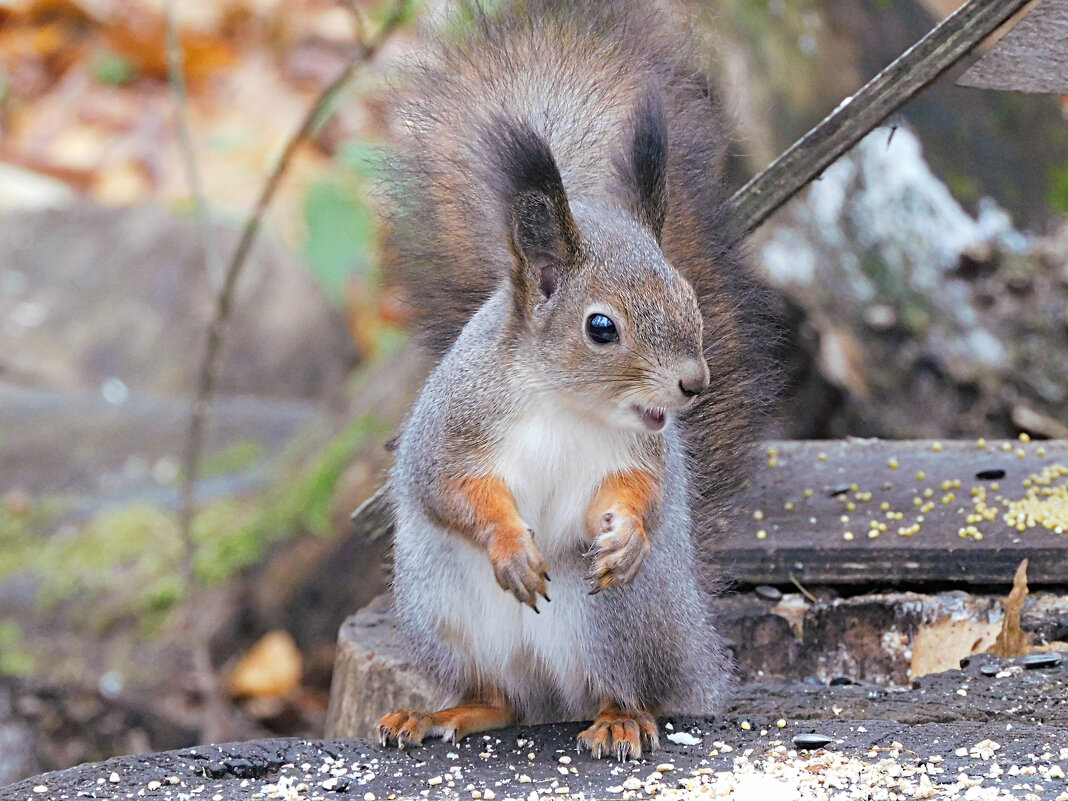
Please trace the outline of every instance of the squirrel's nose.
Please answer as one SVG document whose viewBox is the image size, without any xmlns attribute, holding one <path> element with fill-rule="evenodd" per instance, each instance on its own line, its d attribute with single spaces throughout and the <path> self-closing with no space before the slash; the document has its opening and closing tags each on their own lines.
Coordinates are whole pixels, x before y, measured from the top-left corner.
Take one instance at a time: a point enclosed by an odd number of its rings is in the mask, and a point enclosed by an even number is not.
<svg viewBox="0 0 1068 801">
<path fill-rule="evenodd" d="M 684 397 L 691 398 L 696 396 L 709 387 L 709 373 L 707 365 L 703 360 L 695 360 L 684 368 L 679 381 L 679 388 Z"/>
</svg>

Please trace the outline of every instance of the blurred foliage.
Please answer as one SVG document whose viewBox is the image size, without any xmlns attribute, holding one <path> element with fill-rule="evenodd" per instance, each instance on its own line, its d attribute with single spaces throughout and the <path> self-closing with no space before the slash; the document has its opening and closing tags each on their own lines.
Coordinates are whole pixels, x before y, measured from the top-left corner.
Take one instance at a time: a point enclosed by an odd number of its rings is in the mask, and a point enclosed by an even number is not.
<svg viewBox="0 0 1068 801">
<path fill-rule="evenodd" d="M 361 191 L 341 177 L 318 180 L 310 186 L 304 208 L 307 237 L 304 247 L 304 256 L 311 270 L 331 298 L 340 305 L 345 300 L 347 287 L 353 277 L 370 278 L 373 272 L 375 244 L 375 230 L 372 215 Z"/>
<path fill-rule="evenodd" d="M 22 629 L 14 620 L 0 621 L 0 674 L 22 676 L 29 675 L 37 669 L 36 662 L 31 651 L 24 645 Z"/>
<path fill-rule="evenodd" d="M 234 472 L 254 464 L 265 456 L 265 449 L 261 442 L 253 441 L 245 441 L 236 443 L 220 452 L 207 456 L 202 460 L 199 472 L 202 477 L 209 477 Z"/>
<path fill-rule="evenodd" d="M 39 612 L 45 616 L 61 611 L 75 625 L 101 634 L 121 620 L 135 620 L 142 636 L 155 636 L 166 623 L 169 611 L 188 594 L 181 573 L 182 547 L 175 514 L 156 505 L 136 504 L 105 509 L 83 524 L 63 524 L 56 527 L 58 511 L 43 508 L 23 514 L 13 514 L 0 505 L 0 580 L 18 573 L 31 580 Z M 281 468 L 277 484 L 250 497 L 222 499 L 204 504 L 194 519 L 193 534 L 197 547 L 195 566 L 198 579 L 208 585 L 222 583 L 261 560 L 271 545 L 306 533 L 327 537 L 337 532 L 332 520 L 334 493 L 339 477 L 370 438 L 380 439 L 388 432 L 369 414 L 350 423 L 303 466 Z M 216 470 L 228 463 L 239 466 L 232 456 L 252 453 L 247 447 L 239 447 L 216 457 Z M 11 656 L 7 662 L 0 660 L 0 671 L 14 671 L 24 664 L 24 657 Z M 0 630 L 0 652 L 14 634 Z"/>
<path fill-rule="evenodd" d="M 1050 165 L 1047 173 L 1048 185 L 1047 183 L 1046 199 L 1052 209 L 1061 214 L 1068 214 L 1068 163 Z"/>
<path fill-rule="evenodd" d="M 107 51 L 103 51 L 96 56 L 93 61 L 93 76 L 101 83 L 113 86 L 120 86 L 130 83 L 137 75 L 136 65 L 123 56 Z"/>
</svg>

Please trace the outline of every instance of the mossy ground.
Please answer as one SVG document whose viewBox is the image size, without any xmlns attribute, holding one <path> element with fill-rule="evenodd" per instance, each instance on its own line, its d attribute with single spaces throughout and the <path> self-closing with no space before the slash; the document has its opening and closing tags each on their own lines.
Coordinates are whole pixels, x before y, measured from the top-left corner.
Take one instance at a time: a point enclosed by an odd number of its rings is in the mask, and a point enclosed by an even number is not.
<svg viewBox="0 0 1068 801">
<path fill-rule="evenodd" d="M 184 616 L 175 614 L 189 595 L 182 565 L 183 549 L 176 509 L 143 502 L 106 507 L 85 520 L 73 520 L 64 501 L 36 499 L 29 509 L 11 510 L 0 505 L 0 583 L 19 587 L 20 609 L 0 626 L 0 674 L 51 673 L 74 656 L 81 638 L 106 639 L 119 635 L 127 646 L 117 648 L 117 653 L 165 634 Z M 306 536 L 333 537 L 335 491 L 339 478 L 369 441 L 384 439 L 389 427 L 370 413 L 351 422 L 322 446 L 311 449 L 308 443 L 293 443 L 289 451 L 274 460 L 273 477 L 263 489 L 204 502 L 194 518 L 195 573 L 200 586 L 211 589 L 230 581 L 265 558 L 275 544 Z M 216 476 L 243 469 L 264 456 L 254 442 L 231 447 L 206 460 L 204 474 Z"/>
</svg>

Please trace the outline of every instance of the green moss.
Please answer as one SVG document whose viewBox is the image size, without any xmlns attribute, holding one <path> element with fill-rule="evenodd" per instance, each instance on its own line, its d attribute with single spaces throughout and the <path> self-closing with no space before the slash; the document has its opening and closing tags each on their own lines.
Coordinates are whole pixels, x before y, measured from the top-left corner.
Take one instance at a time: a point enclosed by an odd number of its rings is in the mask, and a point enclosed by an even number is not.
<svg viewBox="0 0 1068 801">
<path fill-rule="evenodd" d="M 10 621 L 0 621 L 0 674 L 22 676 L 30 675 L 36 671 L 36 661 L 23 644 L 23 637 L 21 629 L 17 623 Z"/>
<path fill-rule="evenodd" d="M 1046 200 L 1052 210 L 1060 214 L 1068 213 L 1068 164 L 1062 164 L 1051 165 L 1047 171 Z"/>
<path fill-rule="evenodd" d="M 4 504 L 0 504 L 0 579 L 8 576 L 24 568 L 28 558 L 38 551 L 38 543 L 44 540 L 49 530 L 54 528 L 61 513 L 60 507 L 52 502 L 36 500 L 27 514 L 13 514 Z"/>
<path fill-rule="evenodd" d="M 0 577 L 18 572 L 33 578 L 39 613 L 46 615 L 62 614 L 70 626 L 103 633 L 122 621 L 134 621 L 142 637 L 153 637 L 165 628 L 172 610 L 188 595 L 182 564 L 184 549 L 175 512 L 152 505 L 142 504 L 105 509 L 83 525 L 57 526 L 57 512 L 46 515 L 44 504 L 38 511 L 16 517 L 0 506 Z M 354 421 L 300 467 L 286 469 L 276 485 L 251 497 L 222 499 L 204 505 L 194 518 L 192 534 L 196 550 L 194 565 L 197 580 L 205 584 L 222 583 L 264 558 L 271 544 L 307 533 L 324 536 L 333 532 L 331 520 L 336 483 L 370 437 L 383 437 L 387 430 L 369 414 Z M 242 463 L 252 455 L 248 447 L 237 448 L 217 465 Z M 27 664 L 15 651 L 8 661 L 0 661 L 0 671 L 13 671 Z M 0 632 L 0 658 L 5 653 L 4 642 L 15 634 Z"/>
<path fill-rule="evenodd" d="M 119 614 L 141 612 L 140 598 L 153 592 L 155 584 L 164 576 L 175 571 L 181 552 L 177 526 L 172 517 L 159 508 L 148 505 L 135 505 L 103 511 L 80 529 L 61 530 L 40 543 L 36 552 L 27 560 L 40 579 L 37 599 L 42 611 L 52 611 L 62 602 L 76 598 L 81 602 L 75 615 L 85 614 L 87 624 L 106 626 L 112 612 Z M 101 609 L 102 619 L 90 613 L 93 603 L 104 596 L 110 597 Z"/>
<path fill-rule="evenodd" d="M 973 204 L 979 200 L 981 193 L 980 187 L 973 177 L 964 174 L 954 169 L 949 169 L 946 174 L 946 184 L 953 196 L 963 204 Z"/>
<path fill-rule="evenodd" d="M 253 527 L 267 541 L 277 540 L 290 531 L 300 528 L 323 536 L 330 531 L 332 504 L 335 486 L 342 473 L 351 463 L 358 449 L 373 437 L 384 437 L 389 431 L 374 415 L 366 415 L 354 421 L 339 434 L 308 467 L 301 471 L 263 512 Z"/>
<path fill-rule="evenodd" d="M 216 476 L 238 471 L 255 463 L 264 457 L 265 449 L 262 443 L 255 441 L 245 441 L 236 443 L 216 454 L 211 455 L 202 461 L 199 472 L 202 477 Z"/>
</svg>

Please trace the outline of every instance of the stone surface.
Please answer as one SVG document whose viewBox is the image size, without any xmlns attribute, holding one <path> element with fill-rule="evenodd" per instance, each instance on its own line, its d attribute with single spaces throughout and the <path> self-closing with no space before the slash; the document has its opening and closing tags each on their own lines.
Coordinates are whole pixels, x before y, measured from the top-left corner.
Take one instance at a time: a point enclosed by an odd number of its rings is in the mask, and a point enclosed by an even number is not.
<svg viewBox="0 0 1068 801">
<path fill-rule="evenodd" d="M 86 797 L 123 799 L 131 795 L 159 799 L 200 798 L 222 800 L 254 798 L 331 798 L 341 791 L 354 798 L 474 798 L 527 799 L 534 790 L 539 797 L 618 798 L 630 787 L 631 797 L 701 797 L 698 792 L 670 794 L 695 781 L 728 783 L 761 774 L 783 793 L 800 786 L 796 773 L 783 778 L 781 769 L 796 768 L 813 782 L 827 781 L 826 790 L 865 788 L 876 776 L 885 790 L 904 775 L 926 774 L 932 791 L 926 798 L 962 798 L 969 783 L 1005 791 L 998 798 L 1019 796 L 1025 782 L 1035 798 L 1052 801 L 1065 789 L 1064 772 L 1068 765 L 1068 668 L 1030 672 L 1001 661 L 1003 678 L 982 676 L 985 659 L 976 659 L 963 671 L 951 671 L 924 679 L 916 689 L 893 692 L 868 686 L 766 685 L 743 689 L 717 719 L 661 718 L 662 751 L 624 765 L 574 754 L 574 741 L 582 722 L 513 728 L 472 736 L 455 745 L 433 741 L 405 752 L 361 740 L 263 740 L 120 758 L 28 779 L 0 790 L 4 799 L 63 801 Z M 793 738 L 817 732 L 834 740 L 813 764 L 808 755 L 791 751 Z M 837 776 L 828 766 L 848 760 L 856 770 Z M 768 799 L 778 797 L 737 788 L 737 798 Z M 672 734 L 686 734 L 691 746 L 672 742 Z M 809 799 L 824 796 L 794 793 L 782 797 Z M 891 797 L 884 792 L 860 797 Z"/>
<path fill-rule="evenodd" d="M 214 291 L 220 277 L 207 275 L 202 263 L 196 222 L 171 216 L 156 208 L 108 209 L 84 203 L 61 209 L 0 215 L 0 367 L 7 382 L 57 391 L 91 390 L 117 402 L 136 394 L 185 395 L 195 383 L 208 320 L 214 311 Z M 341 313 L 332 307 L 304 265 L 269 242 L 261 242 L 253 253 L 238 289 L 219 374 L 219 393 L 252 394 L 280 398 L 318 398 L 336 388 L 355 363 L 355 353 Z M 229 252 L 236 239 L 234 230 L 219 230 L 221 252 Z"/>
</svg>

